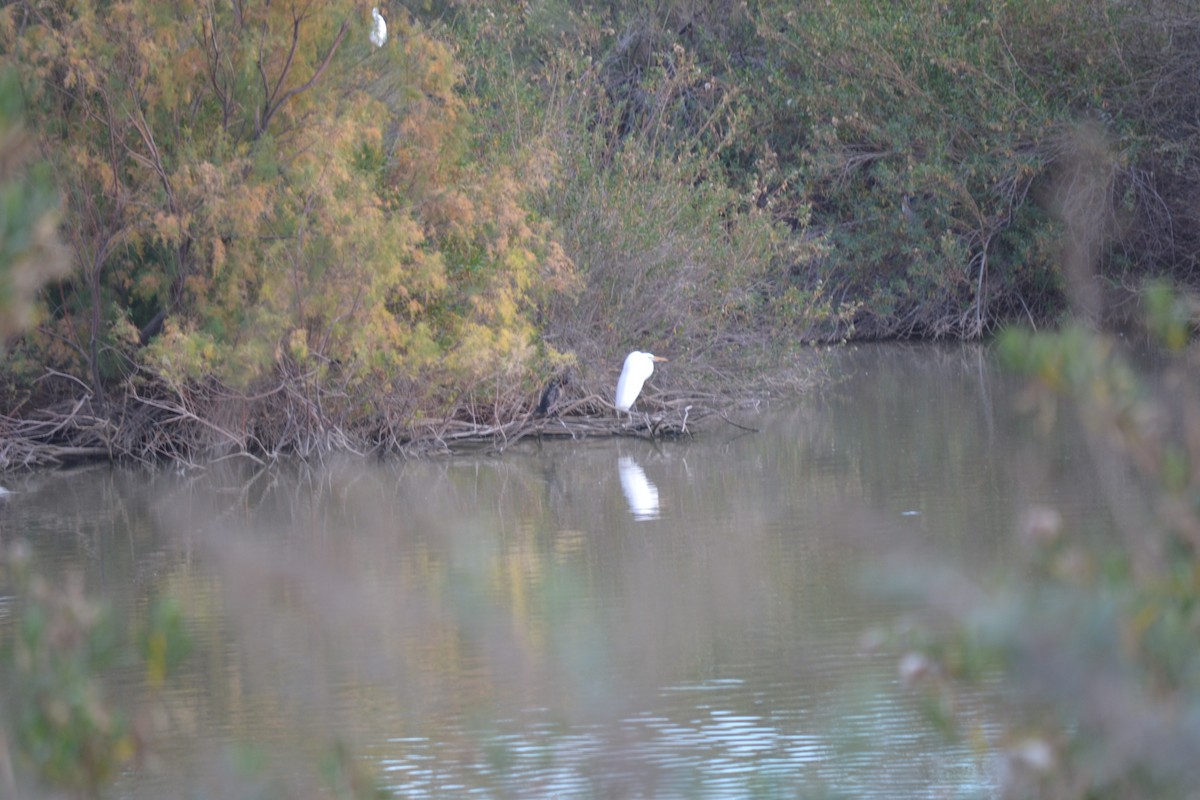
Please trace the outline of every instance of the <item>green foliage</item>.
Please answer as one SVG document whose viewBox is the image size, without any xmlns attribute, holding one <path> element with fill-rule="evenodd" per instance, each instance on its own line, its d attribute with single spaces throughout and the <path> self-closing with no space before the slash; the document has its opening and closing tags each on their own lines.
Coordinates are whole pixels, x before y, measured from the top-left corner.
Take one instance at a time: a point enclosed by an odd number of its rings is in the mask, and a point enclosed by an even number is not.
<svg viewBox="0 0 1200 800">
<path fill-rule="evenodd" d="M 796 259 L 820 246 L 792 236 L 775 209 L 760 207 L 744 176 L 729 168 L 737 155 L 730 143 L 751 135 L 750 109 L 740 104 L 741 89 L 730 84 L 732 48 L 749 48 L 755 30 L 747 8 L 735 3 L 675 4 L 539 4 L 521 13 L 503 9 L 463 8 L 453 18 L 452 35 L 472 45 L 464 54 L 468 85 L 486 111 L 494 144 L 539 153 L 541 176 L 537 210 L 554 223 L 566 255 L 578 266 L 580 285 L 550 299 L 543 318 L 549 335 L 592 363 L 637 346 L 688 356 L 682 363 L 703 361 L 750 337 L 770 338 L 783 345 L 848 327 L 850 314 L 836 310 L 818 285 L 790 286 L 786 276 Z"/>
<path fill-rule="evenodd" d="M 1196 152 L 1184 122 L 1195 110 L 1194 92 L 1180 92 L 1175 104 L 1148 100 L 1138 86 L 1168 86 L 1200 65 L 1184 41 L 1200 28 L 1200 16 L 1153 4 L 1031 0 L 1003 3 L 733 3 L 729 2 L 633 4 L 611 1 L 584 5 L 545 2 L 509 8 L 411 4 L 463 43 L 466 83 L 500 148 L 543 144 L 554 155 L 552 181 L 541 210 L 561 227 L 566 251 L 585 274 L 579 304 L 557 301 L 547 320 L 557 338 L 606 351 L 628 345 L 611 328 L 659 343 L 745 335 L 744 323 L 798 338 L 860 336 L 983 336 L 1007 320 L 1058 321 L 1081 273 L 1097 270 L 1108 285 L 1129 284 L 1132 276 L 1165 271 L 1185 280 L 1195 272 L 1177 221 L 1193 218 Z M 662 287 L 675 302 L 653 304 L 641 288 L 647 274 L 672 276 Z M 715 286 L 717 296 L 696 300 L 688 286 Z M 1188 32 L 1183 39 L 1162 37 L 1166 27 Z M 1069 247 L 1081 235 L 1089 246 Z"/>
<path fill-rule="evenodd" d="M 159 599 L 151 605 L 146 626 L 140 635 L 139 645 L 142 658 L 145 663 L 147 684 L 152 687 L 161 687 L 169 675 L 175 671 L 191 652 L 191 641 L 186 631 L 183 609 L 176 598 L 168 596 Z"/>
<path fill-rule="evenodd" d="M 986 686 L 1003 704 L 1004 729 L 998 736 L 1005 764 L 1002 796 L 1125 798 L 1186 795 L 1197 779 L 1197 722 L 1200 718 L 1200 587 L 1196 566 L 1200 561 L 1200 442 L 1200 387 L 1195 380 L 1194 348 L 1181 348 L 1178 337 L 1194 323 L 1190 302 L 1158 286 L 1146 293 L 1151 323 L 1173 355 L 1155 392 L 1130 366 L 1114 341 L 1077 326 L 1052 335 L 1007 330 L 998 342 L 1001 359 L 1031 381 L 1027 401 L 1039 425 L 1058 425 L 1065 408 L 1079 413 L 1087 429 L 1098 473 L 1111 482 L 1115 534 L 1072 529 L 1053 508 L 1031 508 L 1018 526 L 1025 561 L 957 601 L 937 634 L 911 643 L 930 660 L 924 687 L 930 702 L 956 709 L 964 688 Z M 939 607 L 947 608 L 944 585 L 926 587 Z M 951 714 L 955 733 L 961 717 Z"/>
<path fill-rule="evenodd" d="M 1071 391 L 1087 397 L 1089 403 L 1117 408 L 1123 414 L 1140 399 L 1136 390 L 1137 382 L 1128 366 L 1116 352 L 1114 342 L 1096 336 L 1084 326 L 1071 325 L 1054 335 L 1040 335 L 1018 328 L 1006 330 L 997 343 L 998 354 L 1007 366 L 1025 375 L 1036 377 L 1039 384 L 1057 392 Z"/>
<path fill-rule="evenodd" d="M 68 580 L 62 588 L 52 587 L 45 579 L 29 572 L 28 556 L 15 544 L 5 555 L 5 572 L 22 589 L 23 609 L 3 645 L 5 714 L 5 725 L 20 748 L 20 753 L 43 780 L 89 797 L 96 796 L 118 768 L 135 756 L 139 746 L 126 717 L 110 704 L 99 678 L 100 672 L 112 668 L 120 656 L 119 635 L 110 609 L 87 598 L 78 579 Z"/>
<path fill-rule="evenodd" d="M 320 756 L 318 769 L 325 785 L 334 797 L 347 798 L 354 800 L 385 800 L 394 796 L 390 791 L 380 785 L 379 776 L 354 754 L 344 742 L 336 741 Z"/>
<path fill-rule="evenodd" d="M 803 165 L 793 190 L 813 204 L 814 224 L 828 241 L 829 256 L 808 266 L 839 291 L 864 301 L 865 334 L 981 334 L 993 293 L 1028 294 L 1028 286 L 1011 286 L 1014 249 L 1024 255 L 1019 267 L 1036 275 L 1054 271 L 1053 252 L 1032 260 L 1028 240 L 1012 234 L 1011 219 L 1047 160 L 1030 142 L 1030 132 L 1054 126 L 1055 114 L 1011 81 L 1012 65 L 1002 43 L 1010 17 L 980 4 L 959 5 L 952 10 L 934 3 L 862 4 L 821 4 L 773 13 L 761 25 L 778 48 L 780 61 L 766 82 L 771 95 L 762 98 L 769 119 L 764 143 L 784 161 Z"/>
<path fill-rule="evenodd" d="M 1164 282 L 1154 281 L 1146 287 L 1143 294 L 1146 324 L 1150 332 L 1160 344 L 1172 351 L 1180 351 L 1189 343 L 1193 330 L 1196 315 L 1191 303 Z"/>
<path fill-rule="evenodd" d="M 16 779 L 31 775 L 47 787 L 87 798 L 103 797 L 121 770 L 135 767 L 153 752 L 155 735 L 169 717 L 161 700 L 193 649 L 184 607 L 177 597 L 167 594 L 154 599 L 136 618 L 123 626 L 111 606 L 88 595 L 78 574 L 68 575 L 64 581 L 51 581 L 35 569 L 27 544 L 16 541 L 0 554 L 0 576 L 16 614 L 0 628 L 0 761 L 7 766 L 0 778 L 6 791 L 16 790 Z M 313 774 L 332 796 L 378 800 L 392 796 L 380 786 L 378 774 L 336 739 L 321 746 Z M 268 755 L 254 746 L 235 748 L 236 771 L 246 782 L 246 796 L 262 796 Z M 288 793 L 287 785 L 270 785 L 271 794 Z M 121 691 L 112 691 L 116 681 L 123 685 Z"/>
<path fill-rule="evenodd" d="M 23 101 L 16 73 L 13 69 L 0 65 L 0 350 L 6 338 L 29 326 L 33 320 L 35 290 L 46 281 L 62 274 L 67 266 L 66 257 L 56 231 L 59 207 L 59 199 L 46 163 L 35 160 L 35 148 L 23 121 Z"/>
<path fill-rule="evenodd" d="M 614 181 L 642 183 L 645 193 L 670 191 L 671 166 L 695 156 L 703 166 L 675 187 L 684 201 L 710 190 L 734 189 L 738 202 L 721 208 L 727 236 L 754 238 L 756 213 L 787 226 L 788 237 L 750 251 L 763 262 L 733 278 L 766 303 L 750 307 L 760 321 L 789 332 L 813 329 L 835 339 L 852 328 L 857 336 L 982 336 L 1009 319 L 1058 320 L 1072 288 L 1069 270 L 1098 270 L 1110 286 L 1162 271 L 1186 280 L 1195 273 L 1191 235 L 1196 183 L 1195 94 L 1176 84 L 1200 66 L 1190 42 L 1200 28 L 1200 14 L 1161 4 L 1028 0 L 1003 3 L 734 3 L 728 2 L 633 4 L 613 0 L 581 6 L 547 2 L 507 9 L 428 8 L 430 18 L 451 18 L 453 35 L 470 44 L 468 80 L 509 144 L 549 135 L 566 183 L 556 185 L 548 215 L 605 241 L 628 224 L 602 187 L 580 182 L 610 174 Z M 635 207 L 661 226 L 656 242 L 680 234 L 703 247 L 713 232 L 689 229 L 651 196 Z M 775 313 L 818 288 L 839 306 L 804 308 L 796 325 L 782 325 Z M 557 203 L 563 191 L 595 195 L 613 215 L 577 217 L 579 205 Z M 1080 225 L 1102 229 L 1093 246 L 1071 253 L 1063 240 L 1080 235 Z M 577 263 L 592 271 L 594 255 L 585 242 L 564 242 Z M 616 257 L 632 262 L 647 248 L 641 243 Z M 612 313 L 631 331 L 645 327 L 636 317 L 625 324 L 620 306 Z M 629 150 L 640 168 L 631 174 L 619 156 Z M 588 304 L 608 297 L 601 279 Z M 1170 102 L 1157 90 L 1176 87 Z M 1139 87 L 1156 86 L 1153 100 Z"/>
<path fill-rule="evenodd" d="M 1073 208 L 1093 199 L 1076 194 L 1078 163 L 1104 169 L 1095 194 L 1105 204 L 1088 223 L 1104 225 L 1110 237 L 1104 247 L 1086 253 L 1087 265 L 1117 284 L 1133 266 L 1144 273 L 1173 267 L 1181 277 L 1190 273 L 1190 259 L 1161 258 L 1168 245 L 1150 245 L 1167 214 L 1191 217 L 1189 195 L 1168 191 L 1175 179 L 1149 179 L 1148 166 L 1178 149 L 1177 128 L 1145 126 L 1147 105 L 1136 87 L 1165 80 L 1161 71 L 1195 56 L 1160 38 L 1165 18 L 1175 12 L 1154 4 L 1020 0 L 1006 3 L 850 3 L 764 6 L 759 29 L 774 57 L 757 104 L 763 141 L 746 143 L 800 168 L 795 182 L 780 189 L 812 204 L 813 226 L 828 240 L 828 256 L 808 262 L 805 269 L 863 304 L 859 332 L 868 335 L 981 335 L 1002 320 L 1023 317 L 1054 320 L 1064 303 L 1063 233 L 1071 234 Z M 1109 152 L 1088 152 L 1075 131 L 1084 121 L 1103 129 Z M 1200 18 L 1186 12 L 1170 22 L 1194 31 Z M 1191 99 L 1163 112 L 1159 120 L 1193 109 Z M 1197 163 L 1190 158 L 1171 169 L 1194 175 Z"/>
</svg>

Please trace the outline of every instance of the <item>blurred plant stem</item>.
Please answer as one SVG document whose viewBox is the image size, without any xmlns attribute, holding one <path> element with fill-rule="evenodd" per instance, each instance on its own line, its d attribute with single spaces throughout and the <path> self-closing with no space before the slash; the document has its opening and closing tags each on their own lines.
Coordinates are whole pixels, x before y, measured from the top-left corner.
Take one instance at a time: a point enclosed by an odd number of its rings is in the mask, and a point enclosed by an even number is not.
<svg viewBox="0 0 1200 800">
<path fill-rule="evenodd" d="M 942 723 L 962 734 L 958 712 L 965 692 L 996 690 L 1002 733 L 988 733 L 999 750 L 998 775 L 1004 797 L 1107 798 L 1184 797 L 1200 777 L 1200 578 L 1200 393 L 1195 380 L 1198 352 L 1187 340 L 1194 327 L 1194 303 L 1159 285 L 1144 290 L 1146 327 L 1168 362 L 1159 374 L 1143 378 L 1115 339 L 1076 325 L 1056 333 L 1006 332 L 997 343 L 1001 361 L 1030 380 L 1024 401 L 1036 424 L 1048 429 L 1061 423 L 1065 412 L 1076 411 L 1084 424 L 1095 469 L 1106 486 L 1115 535 L 1071 527 L 1054 508 L 1028 508 L 1016 527 L 1023 557 L 1016 567 L 983 583 L 951 578 L 930 582 L 923 589 L 937 613 L 949 618 L 949 633 L 915 637 L 901 665 L 922 663 L 922 670 L 902 669 L 907 683 L 925 690 Z"/>
</svg>

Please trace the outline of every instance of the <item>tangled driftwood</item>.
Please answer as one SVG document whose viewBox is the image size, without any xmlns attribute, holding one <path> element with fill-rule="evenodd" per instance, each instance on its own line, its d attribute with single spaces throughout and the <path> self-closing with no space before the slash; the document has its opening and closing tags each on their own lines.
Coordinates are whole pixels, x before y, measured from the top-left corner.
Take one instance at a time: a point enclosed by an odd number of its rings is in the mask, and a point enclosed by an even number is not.
<svg viewBox="0 0 1200 800">
<path fill-rule="evenodd" d="M 414 434 L 409 442 L 400 444 L 401 449 L 424 451 L 433 449 L 447 451 L 463 446 L 485 446 L 500 452 L 524 439 L 576 439 L 617 436 L 657 439 L 692 435 L 697 426 L 714 413 L 711 409 L 682 399 L 653 405 L 650 411 L 616 415 L 608 403 L 593 395 L 564 405 L 551 415 L 526 413 L 509 421 L 486 424 L 460 419 L 418 422 L 413 424 Z M 607 406 L 607 411 L 596 411 Z"/>
<path fill-rule="evenodd" d="M 0 470 L 54 466 L 76 461 L 110 458 L 113 454 L 108 445 L 114 436 L 111 423 L 90 413 L 90 398 L 84 397 L 64 411 L 51 411 L 31 420 L 0 415 Z"/>
<path fill-rule="evenodd" d="M 190 392 L 160 386 L 129 386 L 120 400 L 102 406 L 86 395 L 26 416 L 0 415 L 0 471 L 61 466 L 77 462 L 100 460 L 152 463 L 175 462 L 189 464 L 240 456 L 265 463 L 280 457 L 320 458 L 333 452 L 430 454 L 477 448 L 500 452 L 525 439 L 575 439 L 616 436 L 655 439 L 690 436 L 707 420 L 716 416 L 736 425 L 716 409 L 719 398 L 699 393 L 654 394 L 642 398 L 633 414 L 617 414 L 609 401 L 595 393 L 562 402 L 549 414 L 539 413 L 533 403 L 511 405 L 506 414 L 496 407 L 465 407 L 445 418 L 422 417 L 392 420 L 385 412 L 366 419 L 349 419 L 329 396 L 313 395 L 292 384 L 284 384 L 253 397 L 233 395 L 218 387 Z"/>
</svg>

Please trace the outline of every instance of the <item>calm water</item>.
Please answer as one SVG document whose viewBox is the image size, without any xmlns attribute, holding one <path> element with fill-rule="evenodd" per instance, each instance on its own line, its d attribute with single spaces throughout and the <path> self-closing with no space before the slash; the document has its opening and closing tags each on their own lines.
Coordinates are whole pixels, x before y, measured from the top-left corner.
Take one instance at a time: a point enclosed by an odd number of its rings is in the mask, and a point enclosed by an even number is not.
<svg viewBox="0 0 1200 800">
<path fill-rule="evenodd" d="M 124 617 L 136 617 L 155 596 L 181 598 L 195 650 L 153 709 L 160 728 L 152 760 L 120 777 L 114 795 L 129 798 L 319 796 L 321 764 L 341 743 L 401 797 L 989 797 L 995 781 L 986 703 L 968 710 L 979 735 L 974 746 L 949 744 L 925 724 L 917 700 L 898 686 L 895 650 L 864 651 L 863 638 L 920 608 L 918 599 L 886 590 L 897 573 L 896 551 L 986 574 L 1011 556 L 1016 520 L 1030 502 L 1052 504 L 1071 520 L 1103 521 L 1105 503 L 1093 493 L 1081 447 L 1065 426 L 1049 437 L 1014 410 L 1017 385 L 997 372 L 981 350 L 883 347 L 844 351 L 832 366 L 843 382 L 794 408 L 739 419 L 761 430 L 752 434 L 722 424 L 685 443 L 593 441 L 527 447 L 499 458 L 479 455 L 417 462 L 339 461 L 316 468 L 255 469 L 229 463 L 186 475 L 97 469 L 11 481 L 19 492 L 0 505 L 2 539 L 29 538 L 40 569 L 55 575 L 76 571 Z M 138 675 L 119 675 L 118 688 L 142 697 Z"/>
</svg>

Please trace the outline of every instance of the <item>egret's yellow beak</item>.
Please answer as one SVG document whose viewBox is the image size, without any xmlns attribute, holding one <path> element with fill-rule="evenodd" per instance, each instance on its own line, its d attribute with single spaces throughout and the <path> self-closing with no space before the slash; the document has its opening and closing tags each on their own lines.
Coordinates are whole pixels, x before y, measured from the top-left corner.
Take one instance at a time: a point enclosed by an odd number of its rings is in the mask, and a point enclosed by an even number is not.
<svg viewBox="0 0 1200 800">
<path fill-rule="evenodd" d="M 668 359 L 664 357 L 658 356 L 651 356 L 652 360 L 656 362 L 663 362 L 668 361 Z"/>
</svg>

